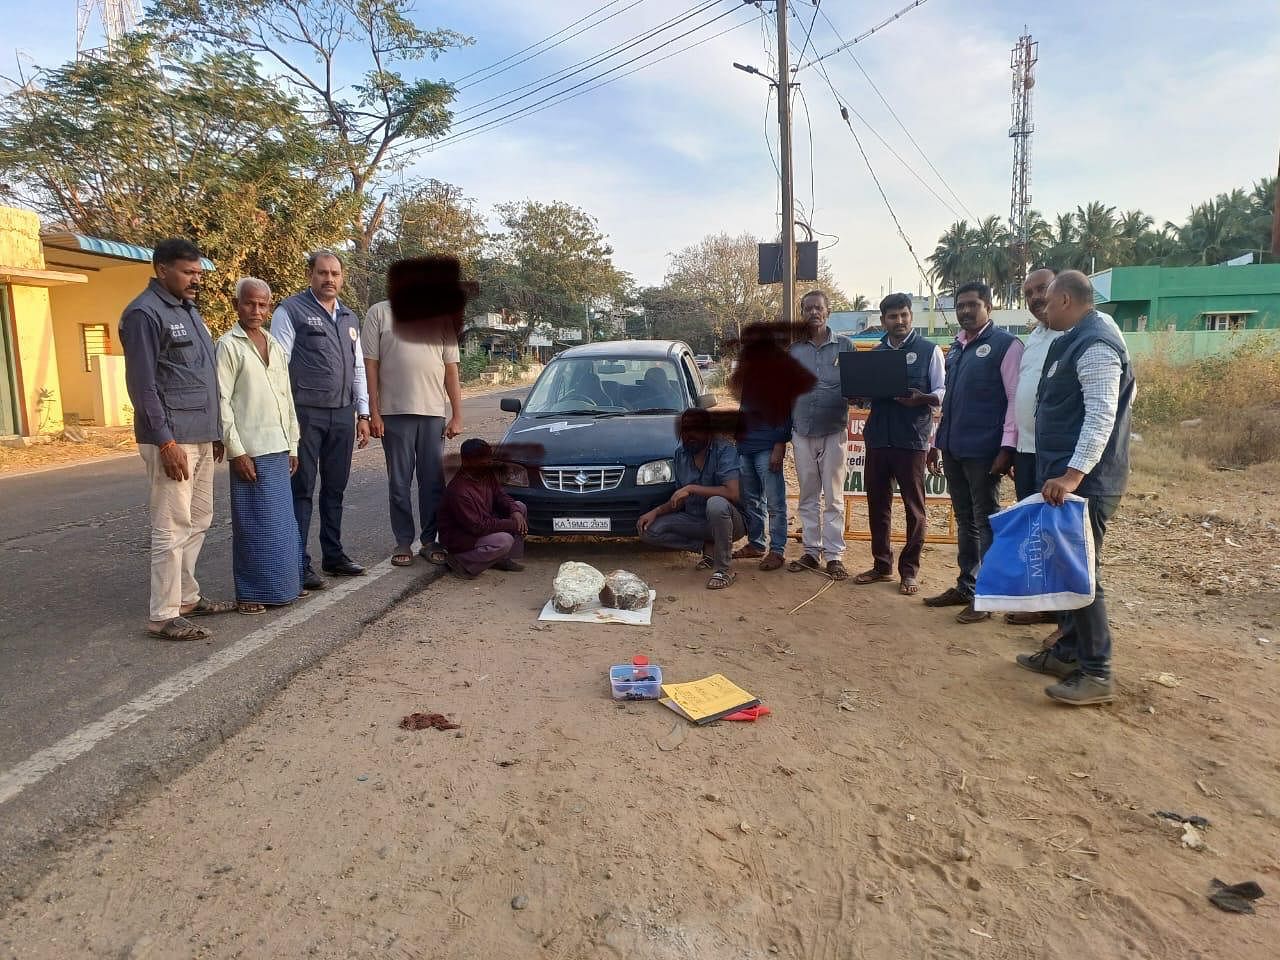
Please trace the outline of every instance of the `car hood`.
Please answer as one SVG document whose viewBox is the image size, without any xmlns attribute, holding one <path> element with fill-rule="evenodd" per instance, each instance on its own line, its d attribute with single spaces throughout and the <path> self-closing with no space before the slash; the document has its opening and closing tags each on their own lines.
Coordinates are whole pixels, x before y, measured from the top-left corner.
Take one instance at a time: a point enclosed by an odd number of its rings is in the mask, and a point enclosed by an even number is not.
<svg viewBox="0 0 1280 960">
<path fill-rule="evenodd" d="M 514 421 L 504 437 L 503 446 L 508 452 L 507 459 L 531 465 L 571 466 L 620 464 L 635 466 L 654 460 L 672 457 L 678 442 L 676 434 L 677 415 L 645 415 L 611 418 L 573 416 L 540 418 L 520 416 Z"/>
</svg>

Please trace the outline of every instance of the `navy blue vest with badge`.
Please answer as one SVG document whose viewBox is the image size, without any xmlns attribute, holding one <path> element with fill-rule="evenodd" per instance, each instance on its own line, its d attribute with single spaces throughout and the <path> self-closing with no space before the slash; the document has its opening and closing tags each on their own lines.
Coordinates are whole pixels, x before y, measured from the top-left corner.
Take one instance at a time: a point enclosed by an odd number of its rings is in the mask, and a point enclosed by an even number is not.
<svg viewBox="0 0 1280 960">
<path fill-rule="evenodd" d="M 145 290 L 124 309 L 121 324 L 143 322 L 152 326 L 157 333 L 154 381 L 167 424 L 174 440 L 180 443 L 204 443 L 219 440 L 221 436 L 215 351 L 211 337 L 195 305 L 170 293 L 153 277 Z M 136 442 L 157 444 L 161 439 L 145 426 L 142 411 L 135 411 Z"/>
<path fill-rule="evenodd" d="M 1037 475 L 1039 483 L 1063 475 L 1073 455 L 1085 417 L 1084 399 L 1076 364 L 1087 349 L 1097 343 L 1103 343 L 1116 352 L 1121 362 L 1120 387 L 1116 421 L 1101 460 L 1085 478 L 1075 493 L 1081 496 L 1121 496 L 1128 481 L 1131 407 L 1135 389 L 1135 382 L 1127 349 L 1122 337 L 1095 312 L 1091 311 L 1075 326 L 1052 344 L 1046 358 L 1037 393 L 1036 430 Z"/>
<path fill-rule="evenodd" d="M 962 347 L 957 338 L 945 357 L 946 383 L 941 419 L 934 446 L 957 459 L 994 460 L 1002 445 L 1005 415 L 1012 398 L 1007 395 L 1000 369 L 1004 356 L 1017 338 L 990 322 L 977 339 Z"/>
<path fill-rule="evenodd" d="M 290 359 L 289 369 L 295 404 L 326 408 L 341 408 L 354 404 L 354 367 L 359 336 L 359 324 L 355 314 L 339 301 L 335 323 L 309 289 L 282 300 L 280 307 L 284 309 L 294 329 L 295 339 Z"/>
<path fill-rule="evenodd" d="M 862 433 L 868 449 L 892 448 L 924 451 L 928 449 L 933 416 L 933 406 L 908 407 L 892 399 L 875 399 L 871 403 L 869 416 Z M 908 386 L 927 394 L 931 392 L 930 365 L 937 346 L 913 329 L 899 349 L 906 353 L 908 380 Z M 892 350 L 887 334 L 873 350 Z"/>
</svg>

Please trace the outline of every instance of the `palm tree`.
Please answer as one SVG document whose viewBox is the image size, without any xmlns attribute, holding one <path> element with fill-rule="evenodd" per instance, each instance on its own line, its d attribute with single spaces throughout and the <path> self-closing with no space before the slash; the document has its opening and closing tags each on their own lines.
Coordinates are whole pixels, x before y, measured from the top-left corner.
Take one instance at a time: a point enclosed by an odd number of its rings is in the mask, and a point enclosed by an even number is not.
<svg viewBox="0 0 1280 960">
<path fill-rule="evenodd" d="M 953 289 L 973 276 L 973 232 L 966 221 L 962 220 L 950 226 L 939 239 L 933 254 L 927 258 L 932 275 L 939 285 L 947 289 Z"/>
<path fill-rule="evenodd" d="M 1000 217 L 992 215 L 983 219 L 971 233 L 973 265 L 976 276 L 987 282 L 1002 299 L 1007 299 L 1008 294 L 1006 289 L 1011 281 L 1014 271 L 1010 232 Z"/>
<path fill-rule="evenodd" d="M 1082 208 L 1078 206 L 1075 214 L 1078 230 L 1076 267 L 1093 273 L 1100 266 L 1104 268 L 1112 264 L 1116 248 L 1118 234 L 1114 207 L 1095 201 Z"/>
<path fill-rule="evenodd" d="M 1119 240 L 1117 247 L 1116 265 L 1145 263 L 1149 256 L 1153 234 L 1154 218 L 1139 209 L 1125 211 L 1118 220 Z"/>
<path fill-rule="evenodd" d="M 870 309 L 870 302 L 866 296 L 862 294 L 856 294 L 852 300 L 851 309 L 855 311 L 864 311 Z"/>
<path fill-rule="evenodd" d="M 1077 251 L 1076 246 L 1077 233 L 1074 213 L 1063 213 L 1056 215 L 1054 224 L 1049 228 L 1049 245 L 1044 256 L 1046 265 L 1058 271 L 1073 268 L 1076 262 Z"/>
<path fill-rule="evenodd" d="M 1193 208 L 1186 223 L 1179 228 L 1178 236 L 1184 251 L 1194 262 L 1206 265 L 1215 264 L 1237 254 L 1243 249 L 1249 249 L 1247 235 L 1247 224 L 1241 222 L 1241 215 L 1237 198 L 1221 195 Z"/>
<path fill-rule="evenodd" d="M 1028 246 L 1026 264 L 1028 270 L 1044 263 L 1047 256 L 1054 243 L 1054 229 L 1039 211 L 1033 210 L 1029 212 L 1028 223 Z"/>
</svg>

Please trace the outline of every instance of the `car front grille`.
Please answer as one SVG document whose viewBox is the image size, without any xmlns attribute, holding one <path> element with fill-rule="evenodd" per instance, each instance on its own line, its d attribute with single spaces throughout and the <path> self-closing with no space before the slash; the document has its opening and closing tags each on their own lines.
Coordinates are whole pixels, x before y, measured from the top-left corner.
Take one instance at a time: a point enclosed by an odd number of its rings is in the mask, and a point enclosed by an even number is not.
<svg viewBox="0 0 1280 960">
<path fill-rule="evenodd" d="M 625 466 L 588 466 L 584 467 L 564 466 L 554 467 L 543 467 L 540 471 L 543 485 L 546 489 L 558 492 L 581 494 L 615 490 L 621 483 L 625 473 Z"/>
</svg>

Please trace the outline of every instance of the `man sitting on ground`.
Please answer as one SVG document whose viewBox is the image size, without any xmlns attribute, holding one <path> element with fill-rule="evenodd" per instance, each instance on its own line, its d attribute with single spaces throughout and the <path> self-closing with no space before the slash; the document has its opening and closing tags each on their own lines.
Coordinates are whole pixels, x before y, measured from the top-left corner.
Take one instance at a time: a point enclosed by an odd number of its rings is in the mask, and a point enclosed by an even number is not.
<svg viewBox="0 0 1280 960">
<path fill-rule="evenodd" d="M 711 415 L 706 409 L 692 408 L 685 411 L 679 420 L 680 444 L 674 455 L 675 480 L 680 485 L 668 502 L 642 515 L 636 523 L 641 542 L 669 549 L 702 552 L 695 569 L 714 571 L 707 584 L 708 589 L 724 589 L 734 582 L 735 576 L 730 569 L 732 544 L 746 535 L 744 520 L 736 505 L 740 500 L 738 456 L 732 444 L 713 436 Z"/>
<path fill-rule="evenodd" d="M 519 571 L 524 569 L 519 560 L 523 556 L 524 538 L 528 534 L 527 507 L 504 493 L 496 475 L 491 446 L 484 440 L 472 438 L 461 445 L 461 468 L 445 489 L 437 518 L 439 541 L 448 552 L 445 562 L 456 575 L 470 579 L 490 568 L 506 571 Z"/>
</svg>

